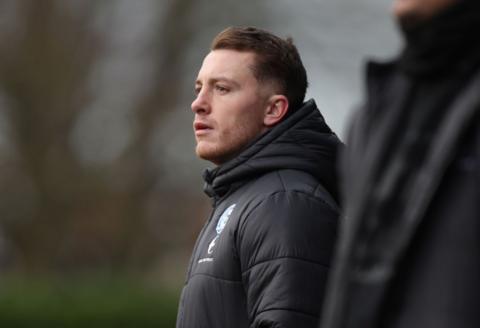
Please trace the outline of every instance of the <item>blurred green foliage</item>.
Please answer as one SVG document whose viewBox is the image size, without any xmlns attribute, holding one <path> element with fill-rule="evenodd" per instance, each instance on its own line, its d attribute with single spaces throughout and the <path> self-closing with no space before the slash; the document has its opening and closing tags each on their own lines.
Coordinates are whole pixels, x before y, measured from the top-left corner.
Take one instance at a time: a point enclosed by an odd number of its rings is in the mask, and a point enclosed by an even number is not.
<svg viewBox="0 0 480 328">
<path fill-rule="evenodd" d="M 175 327 L 179 290 L 170 286 L 151 286 L 134 278 L 119 278 L 113 279 L 93 278 L 85 279 L 73 278 L 53 280 L 49 279 L 9 277 L 0 279 L 0 327 L 18 328 L 29 327 L 102 328 L 117 327 Z"/>
</svg>

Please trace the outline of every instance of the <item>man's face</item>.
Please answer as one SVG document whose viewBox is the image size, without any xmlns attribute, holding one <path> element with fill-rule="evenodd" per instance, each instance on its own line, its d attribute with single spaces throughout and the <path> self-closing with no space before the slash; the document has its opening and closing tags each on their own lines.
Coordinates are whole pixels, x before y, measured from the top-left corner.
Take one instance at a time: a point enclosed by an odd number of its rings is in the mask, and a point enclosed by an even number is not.
<svg viewBox="0 0 480 328">
<path fill-rule="evenodd" d="M 252 68 L 256 56 L 250 52 L 240 52 L 232 50 L 221 49 L 212 51 L 205 57 L 195 84 L 196 97 L 191 106 L 192 110 L 195 114 L 193 126 L 197 143 L 196 152 L 199 157 L 219 165 L 238 155 L 248 143 L 267 129 L 263 122 L 265 110 L 270 96 L 273 95 L 273 88 L 268 84 L 260 84 L 253 74 Z"/>
<path fill-rule="evenodd" d="M 413 25 L 424 21 L 429 19 L 436 14 L 441 11 L 445 9 L 449 6 L 458 1 L 459 0 L 394 0 L 393 7 L 393 12 L 396 17 L 402 24 Z"/>
</svg>

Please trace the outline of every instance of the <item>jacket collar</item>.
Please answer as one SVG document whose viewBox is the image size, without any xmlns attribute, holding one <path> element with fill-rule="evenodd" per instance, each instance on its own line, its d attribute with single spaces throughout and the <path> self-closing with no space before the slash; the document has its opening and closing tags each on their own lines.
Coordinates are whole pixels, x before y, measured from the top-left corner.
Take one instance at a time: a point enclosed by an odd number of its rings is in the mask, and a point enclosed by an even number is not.
<svg viewBox="0 0 480 328">
<path fill-rule="evenodd" d="M 206 169 L 203 176 L 205 182 L 204 191 L 210 197 L 219 199 L 250 180 L 272 171 L 282 169 L 295 169 L 307 172 L 314 176 L 337 198 L 336 177 L 336 162 L 337 152 L 341 143 L 325 122 L 314 101 L 310 99 L 297 111 L 268 131 L 257 138 L 236 157 L 220 166 L 212 169 Z"/>
</svg>

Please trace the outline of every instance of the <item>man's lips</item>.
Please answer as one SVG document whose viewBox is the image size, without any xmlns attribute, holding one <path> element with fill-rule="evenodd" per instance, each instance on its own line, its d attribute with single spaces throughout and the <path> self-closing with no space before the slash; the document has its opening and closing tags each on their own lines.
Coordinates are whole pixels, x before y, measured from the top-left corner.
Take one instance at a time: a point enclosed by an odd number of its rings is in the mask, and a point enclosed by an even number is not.
<svg viewBox="0 0 480 328">
<path fill-rule="evenodd" d="M 207 133 L 213 129 L 211 126 L 203 122 L 194 122 L 194 127 L 195 135 L 202 135 Z"/>
</svg>

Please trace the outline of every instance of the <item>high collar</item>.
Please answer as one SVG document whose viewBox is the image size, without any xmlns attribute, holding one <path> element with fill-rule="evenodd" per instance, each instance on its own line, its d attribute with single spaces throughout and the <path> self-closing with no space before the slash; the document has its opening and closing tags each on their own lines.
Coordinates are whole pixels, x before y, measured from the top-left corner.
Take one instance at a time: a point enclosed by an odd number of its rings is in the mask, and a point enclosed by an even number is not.
<svg viewBox="0 0 480 328">
<path fill-rule="evenodd" d="M 465 68 L 465 63 L 472 63 L 471 57 L 478 57 L 480 46 L 478 39 L 478 31 L 480 27 L 480 2 L 476 0 L 462 0 L 441 12 L 431 19 L 413 27 L 403 27 L 402 31 L 406 41 L 406 46 L 399 60 L 399 67 L 408 75 L 420 78 L 436 78 Z"/>
<path fill-rule="evenodd" d="M 337 193 L 336 182 L 336 163 L 337 151 L 341 144 L 337 137 L 326 124 L 314 101 L 310 99 L 298 110 L 286 119 L 254 140 L 246 149 L 233 159 L 213 169 L 207 169 L 204 173 L 205 186 L 204 190 L 211 198 L 221 198 L 230 191 L 250 180 L 272 171 L 282 169 L 294 169 L 304 171 L 314 176 L 336 197 Z"/>
</svg>

